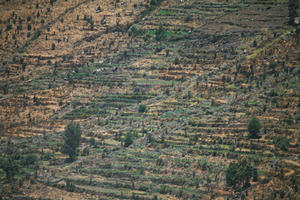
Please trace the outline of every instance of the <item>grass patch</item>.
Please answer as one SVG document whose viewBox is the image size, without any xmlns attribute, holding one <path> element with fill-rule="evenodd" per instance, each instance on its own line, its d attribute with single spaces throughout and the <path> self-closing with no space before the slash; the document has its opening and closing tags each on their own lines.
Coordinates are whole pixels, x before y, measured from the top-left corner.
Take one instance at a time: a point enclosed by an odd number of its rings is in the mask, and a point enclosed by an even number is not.
<svg viewBox="0 0 300 200">
<path fill-rule="evenodd" d="M 164 10 L 162 9 L 158 11 L 156 15 L 160 16 L 164 16 L 177 15 L 178 13 L 179 12 L 168 10 Z"/>
<path fill-rule="evenodd" d="M 183 36 L 189 33 L 186 31 L 180 31 L 174 32 L 165 30 L 167 31 L 164 32 L 166 36 L 171 37 L 176 37 Z M 155 36 L 156 30 L 157 29 L 152 29 L 148 31 L 149 34 Z"/>
<path fill-rule="evenodd" d="M 258 175 L 264 175 L 264 171 L 262 170 L 258 170 Z"/>
<path fill-rule="evenodd" d="M 27 173 L 31 174 L 34 173 L 34 169 L 26 168 L 22 168 L 21 167 L 20 172 L 21 172 L 29 174 Z"/>
<path fill-rule="evenodd" d="M 107 113 L 107 111 L 99 107 L 95 106 L 90 106 L 92 107 L 81 107 L 70 112 L 65 114 L 63 117 L 65 119 L 77 119 L 75 118 L 83 119 L 88 117 L 94 114 L 99 117 L 105 116 Z"/>
<path fill-rule="evenodd" d="M 176 83 L 176 81 L 172 81 L 156 80 L 136 80 L 137 85 L 138 84 L 151 85 L 172 85 Z"/>
<path fill-rule="evenodd" d="M 47 144 L 52 145 L 57 145 L 57 141 L 47 141 Z"/>
<path fill-rule="evenodd" d="M 4 178 L 5 177 L 5 173 L 0 173 L 0 179 Z"/>
<path fill-rule="evenodd" d="M 251 105 L 261 105 L 263 103 L 254 101 L 249 101 L 248 104 Z"/>
</svg>

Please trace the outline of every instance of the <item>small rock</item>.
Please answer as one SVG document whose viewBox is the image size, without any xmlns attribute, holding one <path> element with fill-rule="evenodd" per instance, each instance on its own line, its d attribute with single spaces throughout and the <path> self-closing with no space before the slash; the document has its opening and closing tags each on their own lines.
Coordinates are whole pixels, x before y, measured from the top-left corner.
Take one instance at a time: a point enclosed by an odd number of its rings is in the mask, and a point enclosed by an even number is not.
<svg viewBox="0 0 300 200">
<path fill-rule="evenodd" d="M 296 17 L 294 20 L 295 25 L 296 24 L 300 24 L 300 17 Z"/>
</svg>

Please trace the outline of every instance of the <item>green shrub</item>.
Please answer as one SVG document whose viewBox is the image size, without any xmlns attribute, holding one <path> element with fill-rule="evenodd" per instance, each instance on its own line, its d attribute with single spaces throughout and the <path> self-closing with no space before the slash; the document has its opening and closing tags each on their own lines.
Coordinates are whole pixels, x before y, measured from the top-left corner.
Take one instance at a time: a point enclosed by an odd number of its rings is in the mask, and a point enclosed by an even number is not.
<svg viewBox="0 0 300 200">
<path fill-rule="evenodd" d="M 197 126 L 197 123 L 195 118 L 191 118 L 189 119 L 188 120 L 188 125 L 193 126 Z"/>
<path fill-rule="evenodd" d="M 133 143 L 134 139 L 134 138 L 133 134 L 129 132 L 130 133 L 127 133 L 125 137 L 123 143 L 124 141 L 124 147 L 128 147 L 129 146 Z"/>
<path fill-rule="evenodd" d="M 4 128 L 4 122 L 0 122 L 0 130 L 1 132 Z"/>
<path fill-rule="evenodd" d="M 88 156 L 90 152 L 88 147 L 85 147 L 83 150 L 83 151 L 81 155 L 84 156 Z"/>
<path fill-rule="evenodd" d="M 90 138 L 89 141 L 90 145 L 95 146 L 96 142 L 96 140 L 94 138 Z"/>
<path fill-rule="evenodd" d="M 201 166 L 201 170 L 203 171 L 207 170 L 208 165 L 206 161 L 204 162 L 203 162 Z"/>
<path fill-rule="evenodd" d="M 141 36 L 145 34 L 145 30 L 141 29 L 140 30 L 137 26 L 133 25 L 129 30 L 129 34 L 128 32 L 129 36 L 135 37 L 140 36 Z"/>
<path fill-rule="evenodd" d="M 287 151 L 289 146 L 289 140 L 284 136 L 278 136 L 274 138 L 273 139 L 273 144 L 277 147 L 284 151 Z"/>
<path fill-rule="evenodd" d="M 67 179 L 66 182 L 66 190 L 70 192 L 74 192 L 75 188 L 75 186 L 71 181 Z"/>
<path fill-rule="evenodd" d="M 143 104 L 140 104 L 138 110 L 138 112 L 142 113 L 146 112 L 147 108 L 147 106 Z"/>
<path fill-rule="evenodd" d="M 158 26 L 160 27 L 155 31 L 155 40 L 159 42 L 163 41 L 166 37 L 166 32 L 162 25 Z"/>
<path fill-rule="evenodd" d="M 234 188 L 242 187 L 244 188 L 248 188 L 250 185 L 250 179 L 253 175 L 253 167 L 245 160 L 244 160 L 237 162 L 238 163 L 232 162 L 230 163 L 229 166 L 226 171 L 226 182 L 228 186 L 232 186 Z"/>
<path fill-rule="evenodd" d="M 97 123 L 97 125 L 102 126 L 106 123 L 102 120 L 99 120 Z"/>
<path fill-rule="evenodd" d="M 19 172 L 20 166 L 19 166 L 17 161 L 14 159 L 12 155 L 10 155 L 6 158 L 1 158 L 0 156 L 0 168 L 5 172 L 6 178 L 7 180 L 11 182 L 16 174 Z"/>
<path fill-rule="evenodd" d="M 154 143 L 155 141 L 155 140 L 152 135 L 151 133 L 147 133 L 146 138 L 148 143 Z"/>
<path fill-rule="evenodd" d="M 8 94 L 9 88 L 8 84 L 6 84 L 2 86 L 3 93 L 4 95 Z"/>
<path fill-rule="evenodd" d="M 53 6 L 56 1 L 57 0 L 50 0 L 51 7 L 52 6 Z"/>
<path fill-rule="evenodd" d="M 40 158 L 45 161 L 51 160 L 54 156 L 54 154 L 50 153 L 46 153 Z"/>
<path fill-rule="evenodd" d="M 186 16 L 184 21 L 187 23 L 191 21 L 192 20 L 192 16 L 190 15 L 188 15 Z"/>
<path fill-rule="evenodd" d="M 151 0 L 150 3 L 151 6 L 155 6 L 159 5 L 162 1 L 163 0 Z"/>
<path fill-rule="evenodd" d="M 158 158 L 156 161 L 156 165 L 159 166 L 164 166 L 164 164 L 165 164 L 163 159 L 162 158 Z"/>
<path fill-rule="evenodd" d="M 35 154 L 27 154 L 29 155 L 25 155 L 22 160 L 22 165 L 27 166 L 27 165 L 31 165 L 35 164 L 38 160 L 38 156 Z"/>
<path fill-rule="evenodd" d="M 248 135 L 249 138 L 259 138 L 259 135 L 258 135 L 262 126 L 259 119 L 255 117 L 252 117 L 248 123 L 248 126 L 247 126 L 249 134 Z"/>
<path fill-rule="evenodd" d="M 258 173 L 257 168 L 253 168 L 253 180 L 255 183 L 258 179 Z"/>
<path fill-rule="evenodd" d="M 297 8 L 299 8 L 299 1 L 297 0 L 289 0 L 288 3 L 288 14 L 289 18 L 288 23 L 290 25 L 295 25 L 294 19 L 297 17 Z"/>
<path fill-rule="evenodd" d="M 154 200 L 158 200 L 158 199 L 157 195 L 154 195 L 152 199 Z"/>
</svg>

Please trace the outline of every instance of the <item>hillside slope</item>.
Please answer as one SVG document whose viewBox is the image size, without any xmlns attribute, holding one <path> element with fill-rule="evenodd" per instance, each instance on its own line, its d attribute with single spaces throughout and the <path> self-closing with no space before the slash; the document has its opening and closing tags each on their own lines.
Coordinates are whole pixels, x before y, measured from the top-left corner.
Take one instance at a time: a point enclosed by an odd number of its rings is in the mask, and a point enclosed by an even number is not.
<svg viewBox="0 0 300 200">
<path fill-rule="evenodd" d="M 292 26 L 288 26 L 288 5 L 286 1 L 225 1 L 191 0 L 145 1 L 141 0 L 105 1 L 88 0 L 82 1 L 71 1 L 59 0 L 47 2 L 37 0 L 27 1 L 16 0 L 1 2 L 1 52 L 0 84 L 3 90 L 0 97 L 1 141 L 1 156 L 5 156 L 12 142 L 16 152 L 23 156 L 35 154 L 39 160 L 33 165 L 24 165 L 15 177 L 18 184 L 10 184 L 5 180 L 4 171 L 0 171 L 0 196 L 4 199 L 192 199 L 295 199 L 300 197 L 298 186 L 300 182 L 299 140 L 300 100 L 299 76 L 300 70 L 300 53 L 299 37 Z M 245 160 L 258 170 L 257 180 L 251 179 L 249 187 L 235 189 L 226 185 L 226 170 L 230 163 Z M 79 122 L 83 131 L 78 160 L 72 163 L 65 162 L 66 156 L 61 153 L 62 140 L 64 128 L 71 121 Z M 259 138 L 251 140 L 248 136 L 247 123 L 254 115 L 263 123 Z M 135 140 L 125 148 L 124 139 L 129 133 Z M 275 141 L 287 139 L 289 145 L 282 147 Z M 141 104 L 147 105 L 147 112 L 138 112 Z"/>
</svg>

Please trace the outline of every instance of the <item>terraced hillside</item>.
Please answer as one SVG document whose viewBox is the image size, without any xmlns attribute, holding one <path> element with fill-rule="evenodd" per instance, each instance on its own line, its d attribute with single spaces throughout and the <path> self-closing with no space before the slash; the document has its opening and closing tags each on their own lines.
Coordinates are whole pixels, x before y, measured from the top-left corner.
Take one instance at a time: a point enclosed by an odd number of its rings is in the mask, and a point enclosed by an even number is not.
<svg viewBox="0 0 300 200">
<path fill-rule="evenodd" d="M 202 0 L 149 0 L 98 1 L 94 0 L 76 1 L 60 0 L 42 1 L 36 0 L 28 1 L 15 0 L 0 2 L 1 18 L 0 28 L 1 52 L 0 84 L 2 88 L 0 100 L 1 162 L 10 154 L 14 155 L 12 163 L 18 163 L 20 169 L 13 175 L 15 182 L 5 178 L 5 168 L 0 169 L 0 197 L 4 199 L 298 199 L 300 178 L 299 144 L 300 96 L 299 80 L 300 60 L 299 36 L 294 27 L 288 25 L 288 2 L 265 0 L 218 0 L 214 1 Z M 62 153 L 64 129 L 70 121 L 81 123 L 82 135 L 78 159 L 71 163 L 66 161 L 67 156 Z M 228 171 L 230 164 L 247 160 L 253 170 L 244 187 L 233 187 L 228 184 Z M 247 126 L 250 119 L 255 116 L 262 124 L 258 139 L 249 138 Z M 147 110 L 139 109 L 144 104 Z"/>
</svg>

